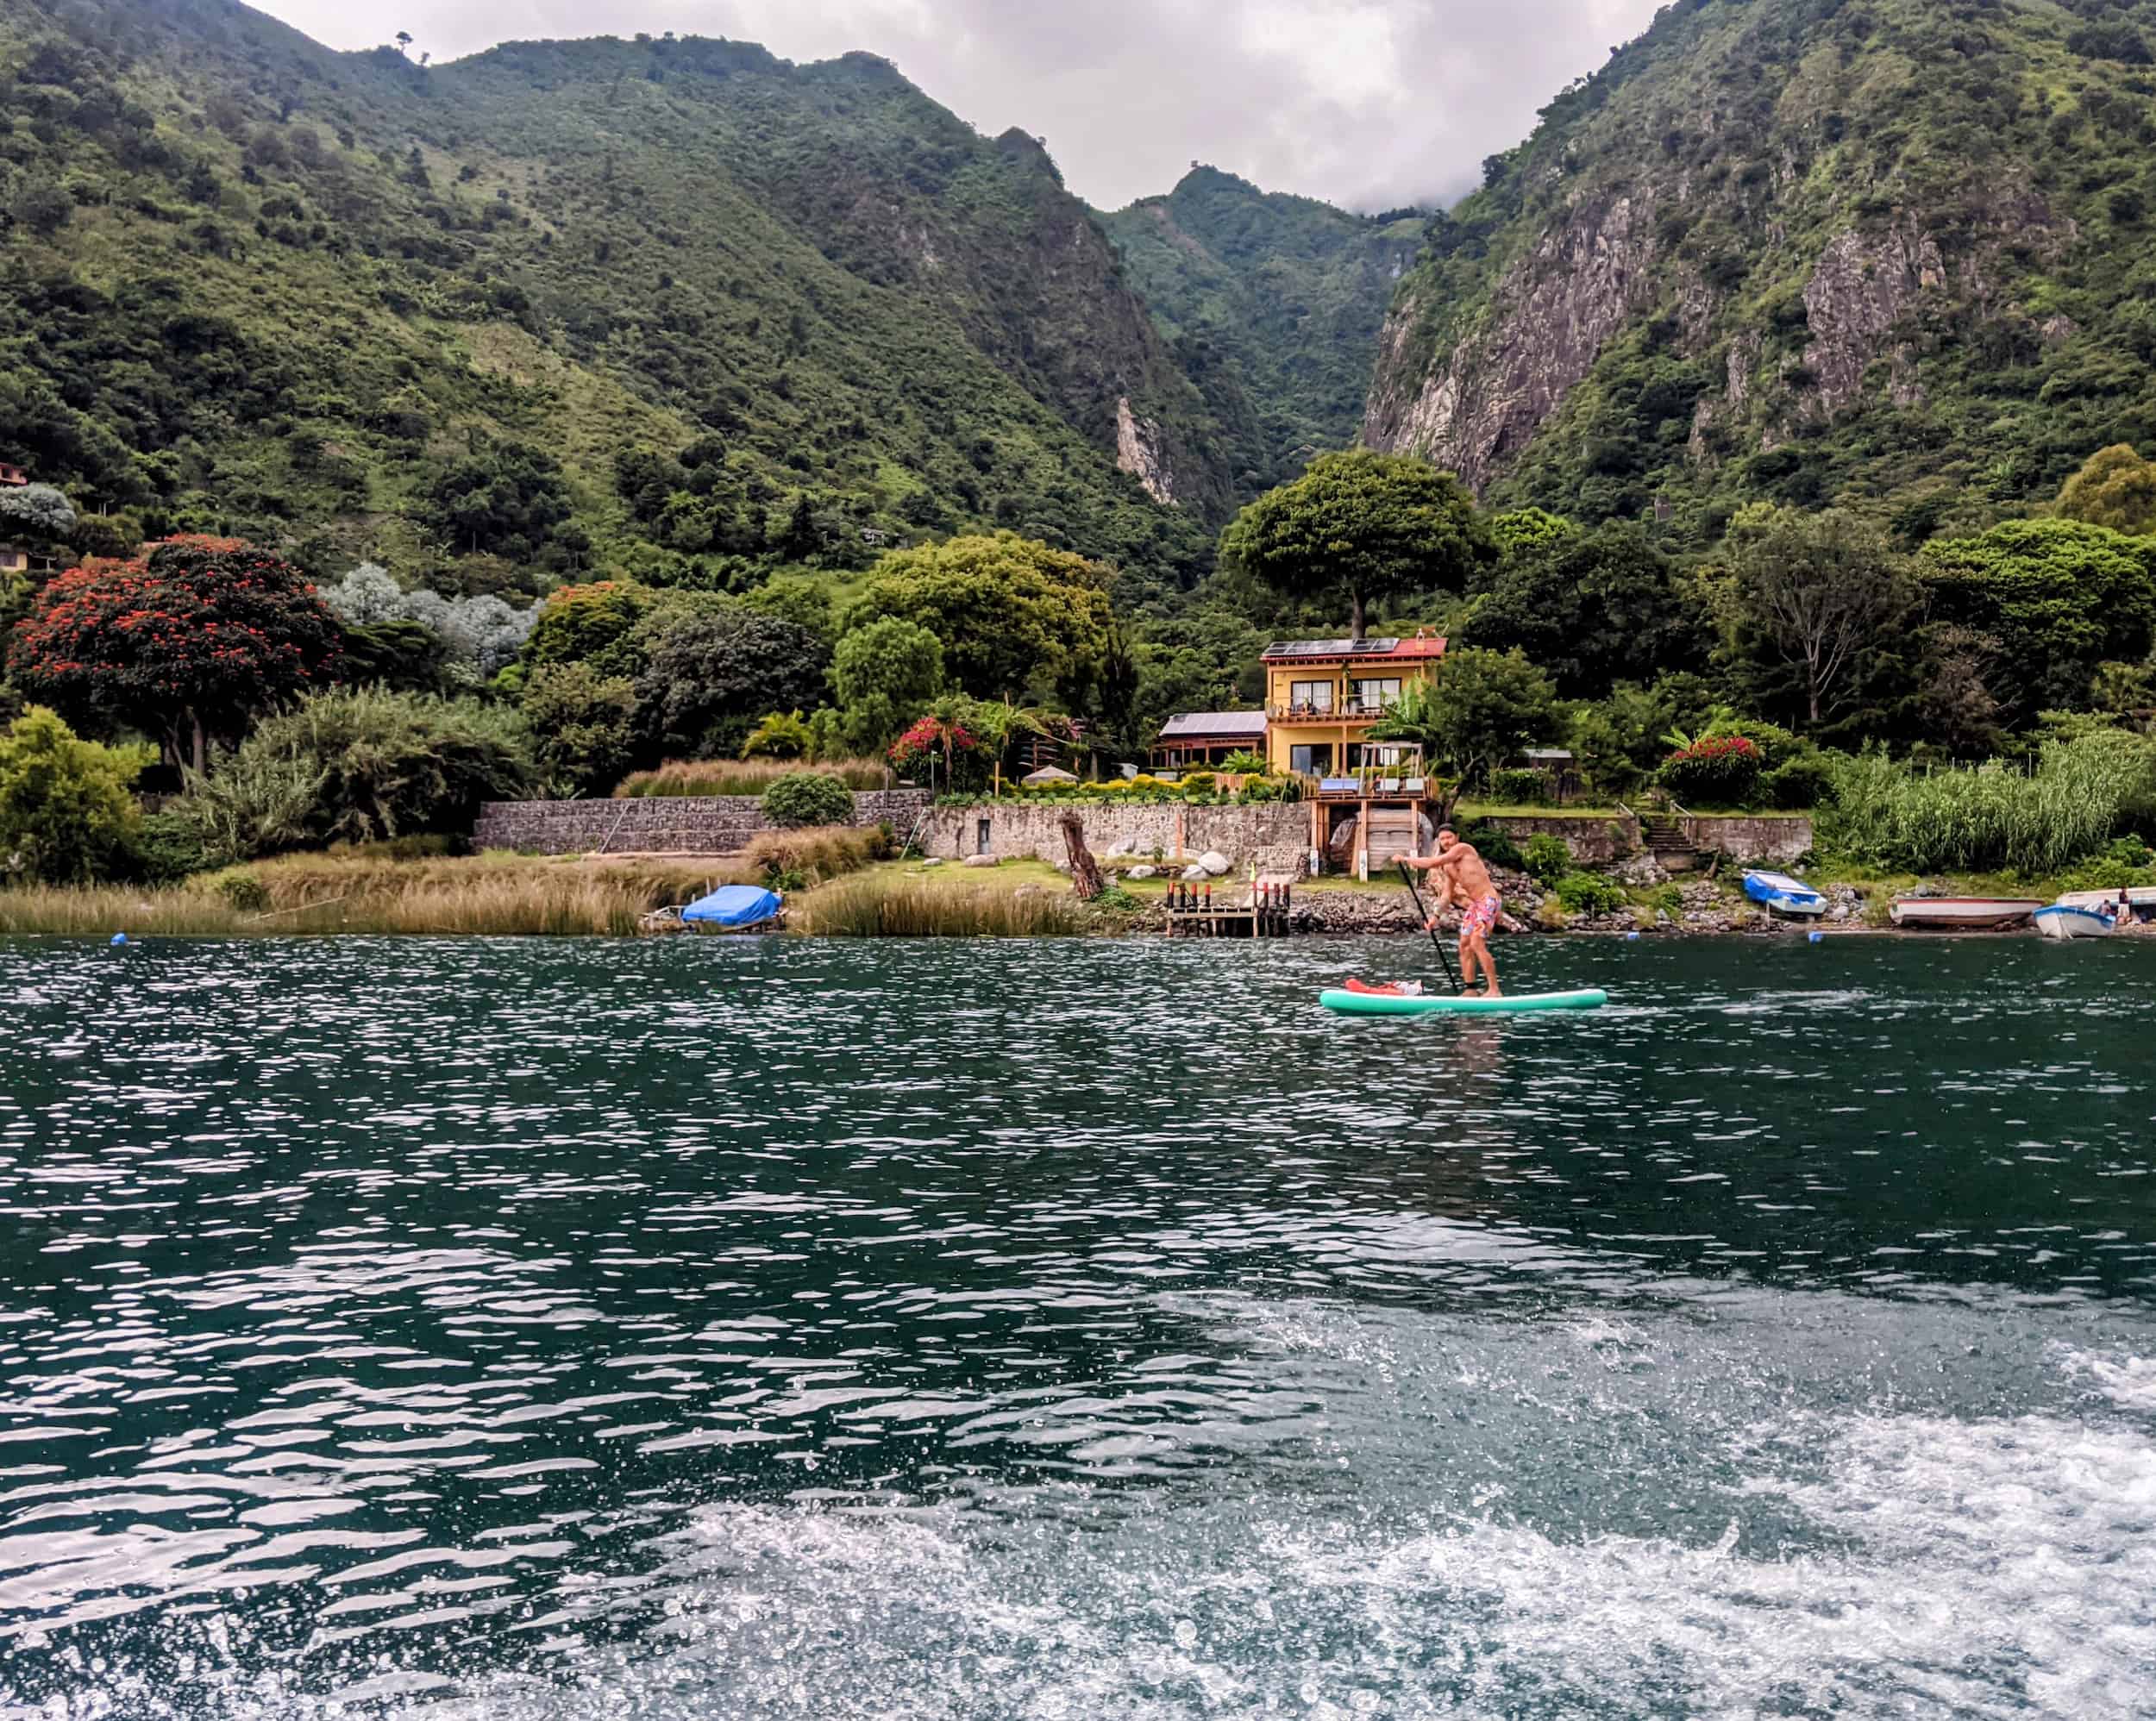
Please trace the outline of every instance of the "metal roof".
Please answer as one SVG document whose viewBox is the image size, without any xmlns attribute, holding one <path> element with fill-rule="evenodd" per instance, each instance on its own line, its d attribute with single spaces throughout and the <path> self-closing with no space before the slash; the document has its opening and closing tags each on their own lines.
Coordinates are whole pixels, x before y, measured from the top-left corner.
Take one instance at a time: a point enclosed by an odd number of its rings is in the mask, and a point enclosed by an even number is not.
<svg viewBox="0 0 2156 1721">
<path fill-rule="evenodd" d="M 1267 714 L 1263 710 L 1178 714 L 1168 717 L 1159 734 L 1163 740 L 1193 738 L 1196 737 L 1263 738 L 1267 728 Z"/>
<path fill-rule="evenodd" d="M 1266 662 L 1292 661 L 1296 660 L 1337 658 L 1359 660 L 1373 658 L 1425 659 L 1442 657 L 1447 643 L 1443 637 L 1422 635 L 1411 638 L 1383 637 L 1359 641 L 1332 640 L 1281 641 L 1269 644 L 1262 656 Z"/>
</svg>

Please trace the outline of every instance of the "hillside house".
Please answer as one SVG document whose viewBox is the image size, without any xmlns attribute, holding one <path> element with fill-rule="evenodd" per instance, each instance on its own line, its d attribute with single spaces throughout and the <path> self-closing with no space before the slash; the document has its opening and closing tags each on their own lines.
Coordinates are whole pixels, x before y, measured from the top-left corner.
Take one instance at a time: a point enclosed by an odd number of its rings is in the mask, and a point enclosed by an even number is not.
<svg viewBox="0 0 2156 1721">
<path fill-rule="evenodd" d="M 1369 768 L 1405 769 L 1412 765 L 1412 748 L 1365 740 L 1367 732 L 1408 685 L 1429 680 L 1445 651 L 1445 639 L 1419 631 L 1414 637 L 1290 641 L 1272 644 L 1262 656 L 1267 677 L 1267 756 L 1271 768 L 1326 779 Z"/>
<path fill-rule="evenodd" d="M 19 487 L 27 485 L 29 481 L 26 473 L 19 467 L 5 463 L 0 463 L 0 487 Z"/>
<path fill-rule="evenodd" d="M 29 560 L 26 552 L 20 547 L 11 544 L 0 543 L 0 574 L 9 574 L 25 573 L 28 570 Z"/>
<path fill-rule="evenodd" d="M 1179 714 L 1168 718 L 1150 754 L 1153 765 L 1163 769 L 1180 769 L 1217 766 L 1236 752 L 1264 753 L 1268 720 L 1265 710 Z"/>
</svg>

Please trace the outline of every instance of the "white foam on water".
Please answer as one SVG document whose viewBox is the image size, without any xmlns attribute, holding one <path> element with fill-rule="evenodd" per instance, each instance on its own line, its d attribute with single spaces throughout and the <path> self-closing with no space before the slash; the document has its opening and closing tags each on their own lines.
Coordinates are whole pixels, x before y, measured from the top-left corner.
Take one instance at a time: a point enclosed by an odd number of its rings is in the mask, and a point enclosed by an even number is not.
<svg viewBox="0 0 2156 1721">
<path fill-rule="evenodd" d="M 1339 1717 L 1936 1716 L 2138 1721 L 2156 1706 L 2156 1447 L 2144 1432 L 2041 1416 L 1982 1420 L 1869 1414 L 1782 1431 L 1752 1454 L 1743 1491 L 1785 1501 L 1808 1527 L 1801 1546 L 1747 1548 L 1736 1525 L 1700 1546 L 1644 1536 L 1559 1540 L 1523 1524 L 1488 1520 L 1388 1529 L 1352 1510 L 1290 1518 L 1232 1501 L 1072 1498 L 1069 1515 L 1013 1522 L 985 1514 L 727 1505 L 702 1512 L 668 1568 L 668 1614 L 660 1642 L 580 1655 L 564 1684 L 506 1679 L 421 1712 L 435 1717 L 748 1716 L 1168 1721 L 1226 1715 Z"/>
</svg>

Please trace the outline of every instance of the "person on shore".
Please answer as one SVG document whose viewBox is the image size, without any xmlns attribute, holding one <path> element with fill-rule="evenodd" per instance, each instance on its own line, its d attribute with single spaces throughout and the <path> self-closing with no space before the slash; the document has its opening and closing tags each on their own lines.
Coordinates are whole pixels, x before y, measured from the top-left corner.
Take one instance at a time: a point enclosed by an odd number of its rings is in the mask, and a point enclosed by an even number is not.
<svg viewBox="0 0 2156 1721">
<path fill-rule="evenodd" d="M 1403 864 L 1416 870 L 1440 874 L 1450 898 L 1462 904 L 1458 942 L 1463 987 L 1473 986 L 1478 967 L 1487 981 L 1487 996 L 1502 996 L 1498 976 L 1485 940 L 1503 911 L 1501 900 L 1483 860 L 1473 846 L 1461 840 L 1449 825 L 1437 832 L 1438 854 L 1407 859 Z M 1436 927 L 1434 914 L 1428 923 L 1429 930 Z"/>
</svg>

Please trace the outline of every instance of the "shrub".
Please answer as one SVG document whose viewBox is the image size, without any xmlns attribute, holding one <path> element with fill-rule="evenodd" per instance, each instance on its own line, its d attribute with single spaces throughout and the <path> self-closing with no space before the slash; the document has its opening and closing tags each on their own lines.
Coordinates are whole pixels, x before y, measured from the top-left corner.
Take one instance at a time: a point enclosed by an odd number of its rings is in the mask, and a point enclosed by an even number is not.
<svg viewBox="0 0 2156 1721">
<path fill-rule="evenodd" d="M 1541 771 L 1526 768 L 1507 768 L 1492 772 L 1489 780 L 1489 792 L 1491 799 L 1501 805 L 1540 805 L 1547 799 L 1548 780 Z"/>
<path fill-rule="evenodd" d="M 1293 777 L 1253 777 L 1246 779 L 1238 792 L 1238 799 L 1246 804 L 1291 803 L 1300 798 L 1300 786 Z"/>
<path fill-rule="evenodd" d="M 160 811 L 142 817 L 135 843 L 135 868 L 142 881 L 154 885 L 177 883 L 213 865 L 195 822 L 183 813 Z"/>
<path fill-rule="evenodd" d="M 235 868 L 219 873 L 209 881 L 210 890 L 224 904 L 236 912 L 253 914 L 265 912 L 271 907 L 272 898 L 267 886 L 260 878 L 252 872 Z"/>
<path fill-rule="evenodd" d="M 1832 764 L 1823 754 L 1800 754 L 1770 770 L 1760 779 L 1757 798 L 1767 806 L 1780 810 L 1800 810 L 1824 805 L 1833 799 L 1834 775 Z"/>
<path fill-rule="evenodd" d="M 1572 870 L 1572 860 L 1569 845 L 1562 837 L 1542 832 L 1530 837 L 1524 849 L 1524 867 L 1529 875 L 1545 886 L 1551 886 Z"/>
<path fill-rule="evenodd" d="M 1757 792 L 1764 757 L 1759 745 L 1746 736 L 1704 736 L 1671 754 L 1664 760 L 1658 777 L 1663 786 L 1680 800 L 1735 806 L 1749 804 Z"/>
<path fill-rule="evenodd" d="M 1259 753 L 1244 749 L 1232 753 L 1223 760 L 1219 768 L 1224 773 L 1241 776 L 1265 776 L 1269 769 L 1267 760 Z"/>
<path fill-rule="evenodd" d="M 1581 871 L 1568 872 L 1556 881 L 1553 891 L 1563 907 L 1570 913 L 1589 915 L 1606 914 L 1623 907 L 1626 901 L 1625 892 L 1615 881 L 1601 874 Z"/>
<path fill-rule="evenodd" d="M 852 793 L 837 777 L 818 772 L 797 772 L 780 777 L 764 792 L 760 803 L 763 817 L 770 823 L 781 828 L 839 824 L 850 822 L 854 810 Z"/>
<path fill-rule="evenodd" d="M 335 689 L 308 698 L 296 710 L 266 719 L 235 753 L 216 761 L 208 773 L 191 775 L 188 794 L 175 806 L 195 821 L 207 850 L 221 860 L 244 860 L 284 849 L 467 828 L 482 800 L 515 797 L 529 788 L 532 776 L 529 732 L 518 714 L 478 702 L 371 689 Z"/>
<path fill-rule="evenodd" d="M 2115 839 L 2102 854 L 2096 855 L 2061 879 L 2063 891 L 2116 890 L 2156 883 L 2156 854 L 2139 835 L 2128 835 Z"/>
<path fill-rule="evenodd" d="M 799 709 L 788 713 L 773 712 L 765 716 L 743 744 L 739 755 L 744 760 L 758 757 L 797 760 L 812 755 L 815 739 Z"/>
<path fill-rule="evenodd" d="M 0 873 L 41 884 L 84 884 L 132 870 L 140 814 L 128 787 L 155 755 L 149 748 L 108 747 L 79 739 L 54 712 L 34 705 L 0 734 Z"/>
<path fill-rule="evenodd" d="M 603 793 L 618 781 L 631 756 L 635 707 L 634 685 L 625 677 L 601 675 L 587 662 L 542 664 L 530 671 L 523 688 L 520 705 L 531 733 L 537 768 L 549 792 L 562 796 Z"/>
<path fill-rule="evenodd" d="M 1495 826 L 1483 824 L 1470 827 L 1457 832 L 1462 839 L 1475 847 L 1487 864 L 1518 871 L 1526 871 L 1526 861 L 1521 851 L 1507 833 Z"/>
</svg>

